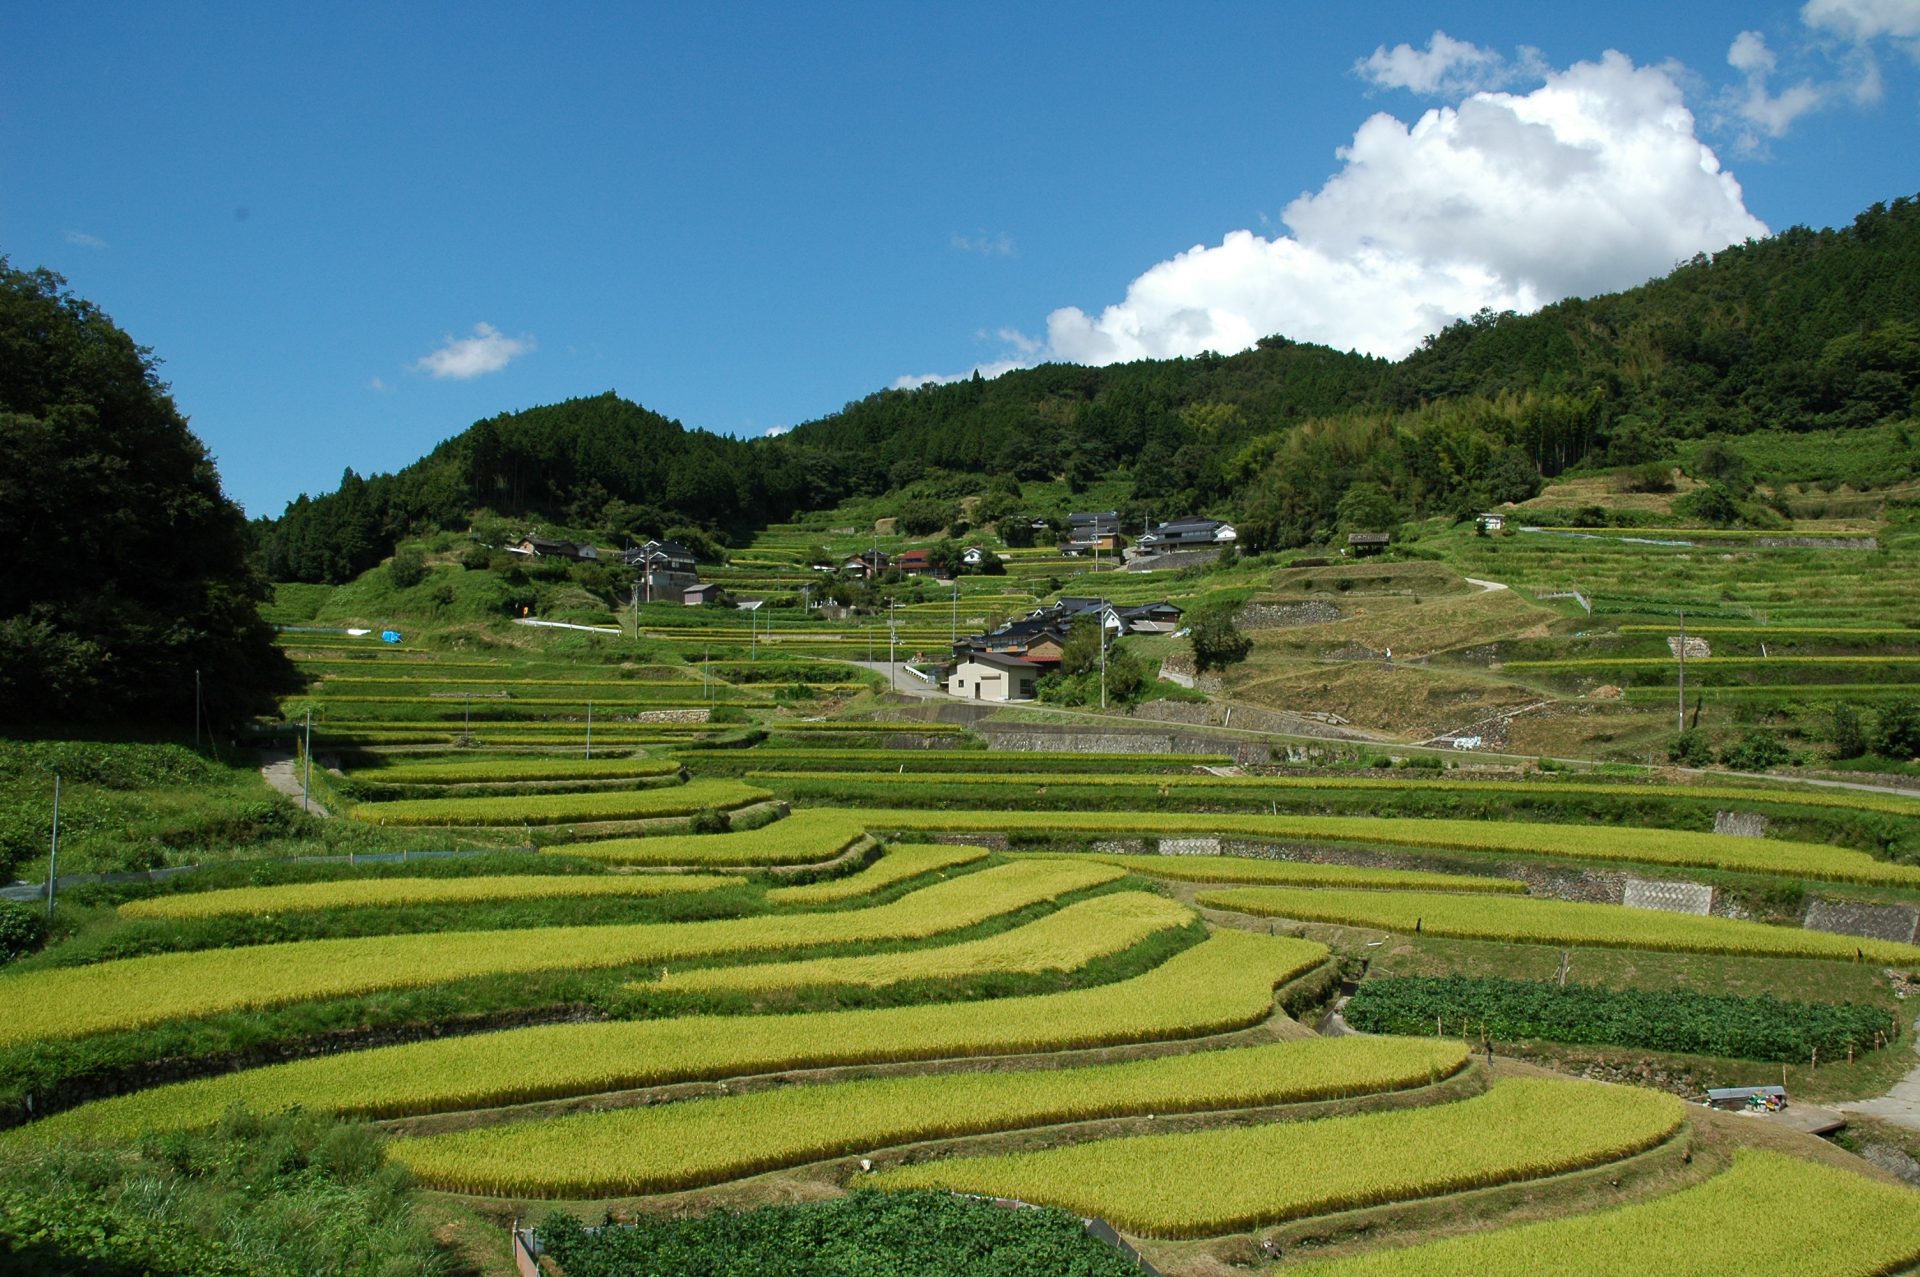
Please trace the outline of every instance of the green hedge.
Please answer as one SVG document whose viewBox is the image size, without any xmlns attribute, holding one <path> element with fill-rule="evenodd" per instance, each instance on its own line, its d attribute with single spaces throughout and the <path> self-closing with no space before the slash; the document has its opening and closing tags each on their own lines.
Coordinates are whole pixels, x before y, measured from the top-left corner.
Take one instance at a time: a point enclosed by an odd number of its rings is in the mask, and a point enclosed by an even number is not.
<svg viewBox="0 0 1920 1277">
<path fill-rule="evenodd" d="M 676 1219 L 641 1215 L 632 1226 L 587 1231 L 574 1216 L 556 1211 L 539 1228 L 541 1243 L 571 1277 L 621 1277 L 643 1271 L 653 1277 L 731 1277 L 749 1274 L 816 1277 L 970 1277 L 991 1272 L 996 1277 L 1122 1277 L 1139 1272 L 1132 1262 L 1086 1233 L 1078 1218 L 1052 1209 L 1007 1210 L 992 1203 L 933 1192 L 893 1194 L 858 1192 L 836 1200 Z"/>
<path fill-rule="evenodd" d="M 1499 1041 L 1541 1040 L 1574 1044 L 1607 1045 L 1750 1060 L 1805 1062 L 1816 1047 L 1831 1059 L 1851 1048 L 1872 1049 L 1876 1034 L 1891 1034 L 1894 1018 L 1881 1008 L 1851 1003 L 1811 1003 L 1673 989 L 1617 991 L 1595 986 L 1454 975 L 1375 979 L 1362 984 L 1345 1009 L 1348 1023 L 1364 1032 L 1431 1035 L 1437 1030 L 1459 1036 L 1486 1036 Z"/>
</svg>

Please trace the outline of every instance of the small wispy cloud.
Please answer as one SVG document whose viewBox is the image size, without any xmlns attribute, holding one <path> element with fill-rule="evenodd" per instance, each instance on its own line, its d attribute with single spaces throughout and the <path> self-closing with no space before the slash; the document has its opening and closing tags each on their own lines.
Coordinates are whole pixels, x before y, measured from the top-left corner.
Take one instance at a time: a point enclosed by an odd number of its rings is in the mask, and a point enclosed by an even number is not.
<svg viewBox="0 0 1920 1277">
<path fill-rule="evenodd" d="M 778 425 L 767 427 L 762 433 L 762 437 L 775 438 L 783 436 L 789 433 L 792 427 L 788 425 Z"/>
<path fill-rule="evenodd" d="M 950 246 L 956 250 L 986 256 L 1013 256 L 1017 249 L 1011 236 L 1005 232 L 995 233 L 980 231 L 972 235 L 956 233 L 950 237 Z"/>
<path fill-rule="evenodd" d="M 103 249 L 109 246 L 106 242 L 98 237 L 78 229 L 67 229 L 64 233 L 65 242 L 72 245 L 95 249 Z"/>
<path fill-rule="evenodd" d="M 1513 61 L 1498 52 L 1449 37 L 1444 31 L 1436 30 L 1423 50 L 1403 42 L 1390 49 L 1382 44 L 1368 57 L 1355 62 L 1354 73 L 1379 88 L 1404 89 L 1421 95 L 1454 97 L 1545 78 L 1546 68 L 1540 52 L 1524 46 Z"/>
<path fill-rule="evenodd" d="M 382 378 L 376 375 L 370 378 L 366 385 L 368 389 L 377 393 L 390 393 L 394 388 Z"/>
<path fill-rule="evenodd" d="M 463 338 L 446 337 L 441 347 L 414 362 L 414 369 L 440 379 L 467 379 L 499 371 L 516 358 L 533 350 L 537 344 L 532 336 L 509 337 L 488 323 L 475 324 L 472 336 Z"/>
<path fill-rule="evenodd" d="M 1738 149 L 1750 154 L 1761 150 L 1762 138 L 1775 139 L 1783 137 L 1798 118 L 1822 106 L 1829 93 L 1806 80 L 1775 93 L 1768 84 L 1778 68 L 1778 59 L 1761 32 L 1750 30 L 1740 32 L 1729 47 L 1727 63 L 1745 78 L 1741 88 L 1728 90 L 1723 97 L 1724 108 L 1741 121 L 1743 127 L 1735 142 Z"/>
</svg>

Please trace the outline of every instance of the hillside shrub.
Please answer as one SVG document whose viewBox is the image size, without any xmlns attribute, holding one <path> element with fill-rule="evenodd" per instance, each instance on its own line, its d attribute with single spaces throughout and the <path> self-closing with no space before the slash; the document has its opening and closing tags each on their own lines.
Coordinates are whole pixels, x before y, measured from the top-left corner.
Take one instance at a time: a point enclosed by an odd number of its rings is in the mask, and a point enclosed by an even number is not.
<svg viewBox="0 0 1920 1277">
<path fill-rule="evenodd" d="M 1879 713 L 1874 743 L 1875 751 L 1885 757 L 1903 760 L 1920 758 L 1920 701 L 1898 701 L 1885 706 Z"/>
<path fill-rule="evenodd" d="M 424 555 L 419 546 L 401 546 L 395 551 L 388 565 L 388 571 L 394 586 L 403 589 L 412 588 L 425 580 L 427 573 Z"/>
<path fill-rule="evenodd" d="M 1668 747 L 1668 761 L 1684 766 L 1698 768 L 1709 766 L 1714 760 L 1713 750 L 1704 733 L 1699 728 L 1690 728 L 1681 732 Z"/>
<path fill-rule="evenodd" d="M 43 911 L 28 903 L 0 900 L 0 965 L 38 949 L 46 934 L 46 924 Z"/>
<path fill-rule="evenodd" d="M 1721 762 L 1727 767 L 1742 771 L 1763 771 L 1786 762 L 1790 756 L 1788 748 L 1772 733 L 1755 730 L 1747 733 L 1737 742 L 1721 753 Z"/>
</svg>

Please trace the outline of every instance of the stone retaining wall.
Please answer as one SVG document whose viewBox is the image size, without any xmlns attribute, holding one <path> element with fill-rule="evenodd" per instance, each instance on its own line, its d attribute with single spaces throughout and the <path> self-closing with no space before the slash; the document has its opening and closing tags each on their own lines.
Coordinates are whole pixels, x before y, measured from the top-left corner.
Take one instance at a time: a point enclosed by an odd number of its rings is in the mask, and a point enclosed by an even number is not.
<svg viewBox="0 0 1920 1277">
<path fill-rule="evenodd" d="M 1719 811 L 1715 813 L 1714 833 L 1751 838 L 1764 838 L 1769 828 L 1769 818 L 1764 814 L 1748 812 Z"/>
</svg>

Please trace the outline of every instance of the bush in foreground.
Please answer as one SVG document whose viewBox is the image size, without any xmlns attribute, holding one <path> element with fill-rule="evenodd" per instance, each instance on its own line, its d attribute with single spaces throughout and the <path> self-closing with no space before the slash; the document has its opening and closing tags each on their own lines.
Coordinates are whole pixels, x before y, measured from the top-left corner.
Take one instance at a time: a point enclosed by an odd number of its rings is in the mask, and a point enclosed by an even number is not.
<svg viewBox="0 0 1920 1277">
<path fill-rule="evenodd" d="M 588 1232 L 573 1216 L 555 1212 L 538 1229 L 542 1243 L 571 1277 L 621 1277 L 643 1271 L 651 1277 L 1033 1277 L 1119 1277 L 1139 1271 L 1118 1253 L 1086 1234 L 1078 1220 L 1058 1210 L 1013 1210 L 939 1193 L 886 1194 L 858 1192 L 843 1199 L 792 1206 L 770 1206 L 739 1214 L 718 1213 L 687 1219 L 641 1219 L 633 1225 Z"/>
</svg>

